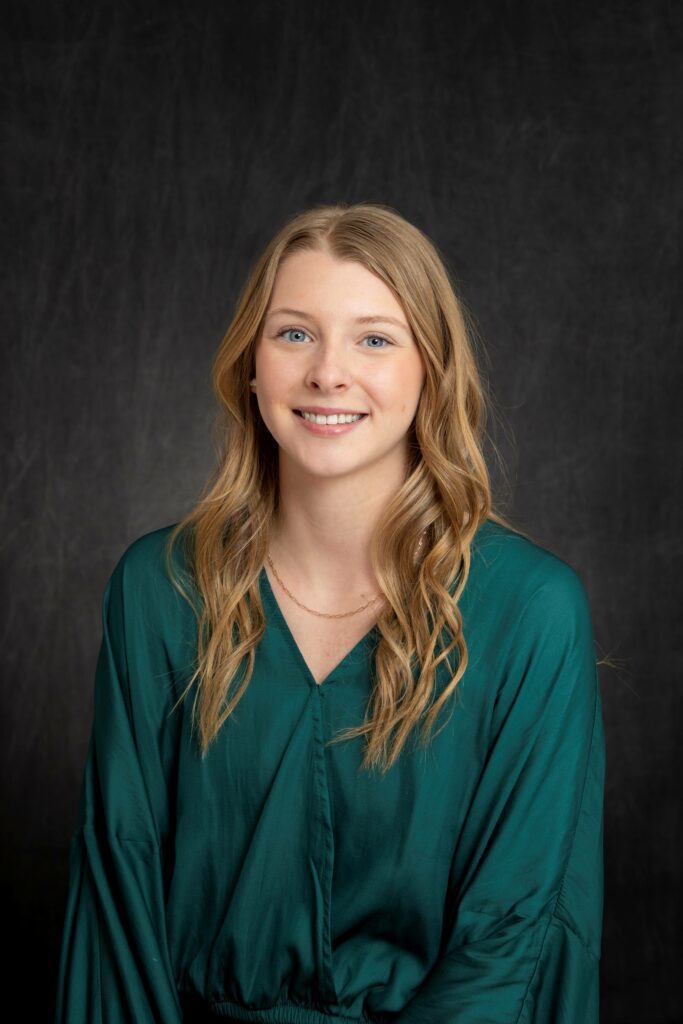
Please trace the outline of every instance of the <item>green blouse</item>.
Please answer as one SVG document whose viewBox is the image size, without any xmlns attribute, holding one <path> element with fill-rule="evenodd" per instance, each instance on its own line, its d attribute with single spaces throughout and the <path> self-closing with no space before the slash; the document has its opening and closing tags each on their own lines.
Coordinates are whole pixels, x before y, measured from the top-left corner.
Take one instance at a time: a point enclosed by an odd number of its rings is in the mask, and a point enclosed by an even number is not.
<svg viewBox="0 0 683 1024">
<path fill-rule="evenodd" d="M 57 1024 L 163 1024 L 216 1019 L 293 1024 L 372 1021 L 417 1024 L 590 1024 L 598 1021 L 603 894 L 604 733 L 591 617 L 585 589 L 576 571 L 556 555 L 490 520 L 475 535 L 469 579 L 459 603 L 470 660 L 456 695 L 435 725 L 442 730 L 425 750 L 411 740 L 387 776 L 359 770 L 363 738 L 325 747 L 326 740 L 364 719 L 379 632 L 375 626 L 318 686 L 287 625 L 263 568 L 258 579 L 267 622 L 250 685 L 203 762 L 190 732 L 191 696 L 170 713 L 192 673 L 197 625 L 189 605 L 172 587 L 163 568 L 163 546 L 171 526 L 143 535 L 126 548 L 105 587 L 102 612 L 103 634 L 95 676 L 94 717 L 73 838 L 56 1001 Z M 451 679 L 444 661 L 436 677 L 439 691 Z"/>
</svg>

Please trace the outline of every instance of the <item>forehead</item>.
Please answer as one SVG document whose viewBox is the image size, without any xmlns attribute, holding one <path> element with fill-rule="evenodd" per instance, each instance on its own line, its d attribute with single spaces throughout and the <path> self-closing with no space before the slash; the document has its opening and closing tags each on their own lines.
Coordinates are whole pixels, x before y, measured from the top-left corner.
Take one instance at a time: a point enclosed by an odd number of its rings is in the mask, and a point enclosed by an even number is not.
<svg viewBox="0 0 683 1024">
<path fill-rule="evenodd" d="M 407 325 L 405 313 L 394 293 L 379 276 L 357 261 L 341 260 L 326 251 L 306 251 L 290 254 L 281 262 L 277 272 L 268 310 L 281 306 L 293 307 L 315 314 L 333 315 L 337 313 L 350 317 L 387 314 Z"/>
</svg>

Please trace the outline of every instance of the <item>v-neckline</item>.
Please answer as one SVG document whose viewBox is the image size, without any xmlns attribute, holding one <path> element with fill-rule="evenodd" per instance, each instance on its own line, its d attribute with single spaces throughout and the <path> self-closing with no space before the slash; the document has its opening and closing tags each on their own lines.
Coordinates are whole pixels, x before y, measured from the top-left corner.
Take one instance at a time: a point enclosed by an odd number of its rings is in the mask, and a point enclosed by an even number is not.
<svg viewBox="0 0 683 1024">
<path fill-rule="evenodd" d="M 298 645 L 277 600 L 264 565 L 260 573 L 260 580 L 266 585 L 260 589 L 272 613 L 280 624 L 281 631 L 285 637 L 293 653 L 309 683 L 319 690 L 334 683 L 337 674 L 359 649 L 367 643 L 370 637 L 379 632 L 376 622 L 357 643 L 349 650 L 319 684 L 316 679 Z"/>
</svg>

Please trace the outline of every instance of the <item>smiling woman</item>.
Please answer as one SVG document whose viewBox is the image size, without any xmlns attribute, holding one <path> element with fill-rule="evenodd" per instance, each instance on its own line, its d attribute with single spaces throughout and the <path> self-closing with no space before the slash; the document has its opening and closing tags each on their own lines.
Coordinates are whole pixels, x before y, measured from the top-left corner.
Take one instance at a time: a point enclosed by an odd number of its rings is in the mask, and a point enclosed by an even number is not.
<svg viewBox="0 0 683 1024">
<path fill-rule="evenodd" d="M 483 449 L 487 404 L 465 311 L 433 242 L 387 206 L 359 204 L 316 207 L 292 218 L 271 240 L 246 281 L 213 365 L 220 443 L 218 465 L 202 497 L 183 520 L 139 537 L 122 553 L 105 588 L 92 729 L 73 840 L 57 1002 L 57 1022 L 249 1020 L 263 1024 L 325 1024 L 329 1022 L 592 1024 L 598 1020 L 602 900 L 603 727 L 590 608 L 585 589 L 575 569 L 514 527 L 495 508 Z"/>
<path fill-rule="evenodd" d="M 330 594 L 330 571 L 339 592 L 372 586 L 372 570 L 367 558 L 372 524 L 405 480 L 409 461 L 409 433 L 426 375 L 421 352 L 395 295 L 381 279 L 357 261 L 339 259 L 325 249 L 297 252 L 280 261 L 269 308 L 255 348 L 256 392 L 260 415 L 278 445 L 281 506 L 280 528 L 271 538 L 271 545 L 282 550 L 282 560 L 295 563 L 287 568 L 300 589 L 320 591 L 323 605 Z M 338 526 L 337 502 L 343 498 L 346 510 L 344 533 L 329 551 L 330 525 Z M 367 333 L 369 321 L 392 330 L 392 338 Z M 317 444 L 314 438 L 343 438 L 347 439 L 343 445 Z M 306 309 L 295 310 L 288 304 L 306 295 Z M 361 417 L 339 425 L 338 415 Z M 335 521 L 332 525 L 326 508 L 335 508 Z M 311 548 L 311 527 L 320 540 Z M 299 317 L 296 326 L 291 325 L 291 316 Z"/>
</svg>

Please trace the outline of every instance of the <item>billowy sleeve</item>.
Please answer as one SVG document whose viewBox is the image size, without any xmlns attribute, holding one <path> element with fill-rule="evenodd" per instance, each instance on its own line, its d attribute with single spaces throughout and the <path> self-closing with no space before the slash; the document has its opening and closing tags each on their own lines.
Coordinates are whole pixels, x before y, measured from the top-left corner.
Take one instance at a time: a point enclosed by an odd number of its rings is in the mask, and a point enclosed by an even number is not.
<svg viewBox="0 0 683 1024">
<path fill-rule="evenodd" d="M 428 976 L 395 1020 L 395 1024 L 597 1024 L 599 1017 L 599 973 L 603 904 L 603 802 L 605 755 L 602 713 L 591 618 L 586 594 L 578 574 L 562 561 L 563 569 L 535 590 L 526 603 L 505 658 L 507 668 L 493 710 L 488 751 L 453 859 L 451 899 L 444 918 L 439 959 Z"/>
<path fill-rule="evenodd" d="M 152 680 L 154 668 L 147 654 L 139 658 L 126 646 L 131 614 L 123 598 L 130 589 L 125 560 L 120 561 L 105 589 L 102 608 L 103 634 L 95 674 L 94 715 L 77 814 L 77 824 L 70 843 L 69 880 L 58 973 L 56 1024 L 104 1024 L 110 1022 L 177 1024 L 183 1020 L 167 946 L 161 832 L 167 812 L 167 797 L 162 765 L 155 739 L 161 729 L 151 713 L 149 699 L 137 691 Z"/>
</svg>

